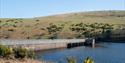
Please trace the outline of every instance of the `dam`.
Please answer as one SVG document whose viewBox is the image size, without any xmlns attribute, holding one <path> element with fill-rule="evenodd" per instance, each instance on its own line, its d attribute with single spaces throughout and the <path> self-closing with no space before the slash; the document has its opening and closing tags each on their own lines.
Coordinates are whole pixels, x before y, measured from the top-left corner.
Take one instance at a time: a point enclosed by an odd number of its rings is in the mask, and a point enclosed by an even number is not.
<svg viewBox="0 0 125 63">
<path fill-rule="evenodd" d="M 92 41 L 92 40 L 88 42 L 88 39 L 41 39 L 37 40 L 33 39 L 27 40 L 19 40 L 5 39 L 0 39 L 0 44 L 2 45 L 6 45 L 10 47 L 24 47 L 29 49 L 38 50 L 54 49 L 59 48 L 70 48 L 74 47 L 83 46 L 87 44 L 87 45 L 89 44 L 93 45 L 92 46 L 96 43 Z"/>
</svg>

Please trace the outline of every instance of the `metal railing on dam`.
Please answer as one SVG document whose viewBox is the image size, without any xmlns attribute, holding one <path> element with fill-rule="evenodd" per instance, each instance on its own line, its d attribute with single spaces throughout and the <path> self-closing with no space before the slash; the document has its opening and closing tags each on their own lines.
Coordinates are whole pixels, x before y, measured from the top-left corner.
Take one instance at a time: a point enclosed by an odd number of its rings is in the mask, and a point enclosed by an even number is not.
<svg viewBox="0 0 125 63">
<path fill-rule="evenodd" d="M 22 39 L 18 40 L 6 39 L 0 39 L 0 44 L 3 45 L 35 45 L 44 44 L 48 44 L 61 43 L 67 43 L 65 44 L 70 43 L 74 43 L 85 42 L 86 39 L 37 39 L 39 40 L 34 39 L 30 39 L 20 40 Z"/>
</svg>

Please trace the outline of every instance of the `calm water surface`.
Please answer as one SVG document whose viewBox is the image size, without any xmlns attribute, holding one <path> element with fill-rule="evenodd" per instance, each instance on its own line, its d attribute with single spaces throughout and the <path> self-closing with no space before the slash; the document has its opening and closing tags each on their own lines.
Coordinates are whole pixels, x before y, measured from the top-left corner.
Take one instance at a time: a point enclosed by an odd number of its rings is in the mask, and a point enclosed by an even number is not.
<svg viewBox="0 0 125 63">
<path fill-rule="evenodd" d="M 89 56 L 90 57 L 96 62 L 94 63 L 125 63 L 125 43 L 101 43 L 97 45 L 99 46 L 94 48 L 88 47 L 84 47 L 86 46 L 79 47 L 68 49 L 61 49 L 51 50 L 39 52 L 37 54 L 37 59 L 40 60 L 51 61 L 57 63 L 67 63 L 66 60 L 67 57 L 73 57 L 77 59 L 77 63 L 82 63 L 82 60 Z"/>
</svg>

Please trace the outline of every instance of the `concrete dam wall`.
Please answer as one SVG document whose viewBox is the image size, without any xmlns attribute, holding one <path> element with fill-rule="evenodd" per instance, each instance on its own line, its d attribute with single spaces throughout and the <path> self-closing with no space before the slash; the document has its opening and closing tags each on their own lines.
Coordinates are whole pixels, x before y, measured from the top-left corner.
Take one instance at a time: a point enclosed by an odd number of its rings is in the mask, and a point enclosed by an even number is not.
<svg viewBox="0 0 125 63">
<path fill-rule="evenodd" d="M 58 48 L 68 48 L 72 47 L 83 46 L 86 41 L 86 39 L 52 39 L 54 40 L 50 39 L 43 39 L 37 40 L 33 39 L 29 40 L 12 40 L 2 39 L 4 40 L 0 40 L 0 44 L 2 45 L 6 45 L 12 47 L 24 47 L 28 49 L 39 50 L 53 49 Z"/>
</svg>

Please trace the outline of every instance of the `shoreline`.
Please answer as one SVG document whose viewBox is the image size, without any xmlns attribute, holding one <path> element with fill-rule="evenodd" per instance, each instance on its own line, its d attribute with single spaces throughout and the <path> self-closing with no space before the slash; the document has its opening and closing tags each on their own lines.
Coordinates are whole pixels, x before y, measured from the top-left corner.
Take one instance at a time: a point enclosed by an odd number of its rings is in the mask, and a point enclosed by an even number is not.
<svg viewBox="0 0 125 63">
<path fill-rule="evenodd" d="M 42 61 L 35 59 L 10 59 L 0 58 L 0 63 L 54 63 L 52 62 Z"/>
</svg>

